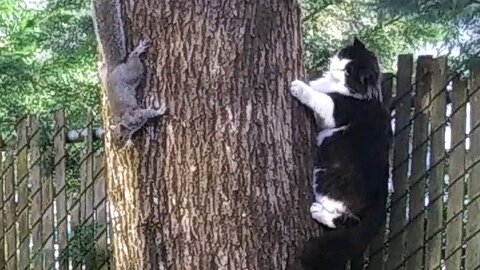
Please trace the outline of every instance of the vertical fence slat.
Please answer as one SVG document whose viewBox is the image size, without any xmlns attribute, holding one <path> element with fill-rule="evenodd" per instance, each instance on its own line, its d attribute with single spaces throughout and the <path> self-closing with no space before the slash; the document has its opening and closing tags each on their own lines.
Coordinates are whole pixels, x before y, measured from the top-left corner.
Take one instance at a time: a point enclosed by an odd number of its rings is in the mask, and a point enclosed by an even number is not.
<svg viewBox="0 0 480 270">
<path fill-rule="evenodd" d="M 28 268 L 29 264 L 29 240 L 30 242 L 29 232 L 28 197 L 29 199 L 28 176 L 28 119 L 26 117 L 22 119 L 17 127 L 17 134 L 18 138 L 17 145 L 16 170 L 16 179 L 18 199 L 17 204 L 16 218 L 18 223 L 19 234 L 18 241 L 19 256 L 18 265 L 18 269 L 22 270 Z"/>
<path fill-rule="evenodd" d="M 392 98 L 393 80 L 393 73 L 386 73 L 382 74 L 382 81 L 381 85 L 382 91 L 383 102 L 387 109 L 390 109 L 391 105 Z"/>
<path fill-rule="evenodd" d="M 33 243 L 32 252 L 32 257 L 31 257 L 34 268 L 38 268 L 41 264 L 41 258 L 40 253 L 42 249 L 41 228 L 41 224 L 42 212 L 41 207 L 42 203 L 41 198 L 41 185 L 40 162 L 39 139 L 39 124 L 38 119 L 35 115 L 30 118 L 30 138 L 29 147 L 30 157 L 29 180 L 31 187 L 30 201 L 32 202 L 30 211 L 31 215 L 32 245 Z"/>
<path fill-rule="evenodd" d="M 79 189 L 78 194 L 78 196 L 76 196 L 68 198 L 70 201 L 70 225 L 72 232 L 70 236 L 70 240 L 77 236 L 75 234 L 75 229 L 77 229 L 81 224 L 82 217 L 82 213 L 81 211 L 82 205 L 81 201 L 83 192 L 84 192 L 83 187 L 83 179 L 81 175 L 80 191 Z M 74 261 L 70 258 L 69 258 L 72 264 L 74 270 L 75 269 L 81 269 L 82 265 Z M 80 172 L 82 172 L 83 163 L 80 166 Z"/>
<path fill-rule="evenodd" d="M 462 250 L 457 248 L 462 245 L 462 239 L 463 205 L 465 192 L 464 187 L 465 157 L 465 144 L 466 122 L 466 112 L 467 90 L 465 81 L 455 77 L 453 81 L 453 88 L 451 93 L 452 101 L 451 110 L 453 114 L 451 116 L 451 151 L 449 159 L 449 182 L 447 207 L 446 244 L 446 269 L 461 269 L 461 254 Z"/>
<path fill-rule="evenodd" d="M 75 195 L 77 196 L 69 196 L 70 204 L 69 203 L 70 209 L 70 225 L 73 233 L 69 237 L 75 237 L 74 233 L 77 228 L 81 225 L 82 221 L 83 201 L 85 189 L 84 191 L 84 178 L 83 174 L 84 170 L 84 163 L 82 159 L 80 162 L 80 166 L 79 170 L 80 174 L 80 185 L 79 189 Z M 76 269 L 82 265 L 77 265 L 73 261 L 73 269 Z"/>
<path fill-rule="evenodd" d="M 94 168 L 93 159 L 93 115 L 91 109 L 87 109 L 87 124 L 86 131 L 87 129 L 87 134 L 85 138 L 84 152 L 84 156 L 83 160 L 85 164 L 85 180 L 85 201 L 84 199 L 85 219 L 84 224 L 88 224 L 92 223 L 93 219 L 94 190 L 93 183 L 93 172 Z"/>
<path fill-rule="evenodd" d="M 433 269 L 439 267 L 441 263 L 442 236 L 443 216 L 443 192 L 445 172 L 445 145 L 446 103 L 445 90 L 447 79 L 446 59 L 442 57 L 434 59 L 432 72 L 432 87 L 430 95 L 431 102 L 430 106 L 431 122 L 431 137 L 430 166 L 430 178 L 428 186 L 429 201 L 427 215 L 428 213 L 427 238 L 426 248 L 427 254 L 427 269 Z"/>
<path fill-rule="evenodd" d="M 467 207 L 468 219 L 465 238 L 467 239 L 466 256 L 466 269 L 477 269 L 480 265 L 480 198 L 478 198 L 480 195 L 480 163 L 478 163 L 480 158 L 480 100 L 480 68 L 477 66 L 472 68 L 470 89 L 471 123 L 470 148 L 469 150 L 470 162 L 472 168 L 469 179 L 468 194 L 469 204 Z"/>
<path fill-rule="evenodd" d="M 365 254 L 362 254 L 357 256 L 350 261 L 350 270 L 363 270 L 364 268 L 364 262 Z"/>
<path fill-rule="evenodd" d="M 65 149 L 65 116 L 63 110 L 60 110 L 55 113 L 55 126 L 54 141 L 55 163 L 55 197 L 57 209 L 57 220 L 58 238 L 58 242 L 60 253 L 62 253 L 67 245 L 67 241 L 68 237 L 67 232 L 67 215 L 66 194 L 65 171 L 66 162 Z"/>
<path fill-rule="evenodd" d="M 384 245 L 385 247 L 385 232 L 386 226 L 384 225 L 379 231 L 377 235 L 373 240 L 369 248 L 369 254 L 370 258 L 368 266 L 368 270 L 382 270 L 384 265 L 383 266 L 383 262 L 385 254 Z M 393 84 L 393 73 L 385 73 L 382 77 L 382 89 L 383 101 L 386 107 L 390 108 L 391 104 Z"/>
<path fill-rule="evenodd" d="M 4 207 L 4 182 L 5 184 L 4 175 L 5 171 L 3 159 L 4 158 L 3 151 L 1 143 L 4 141 L 2 139 L 0 135 L 0 269 L 5 269 L 6 265 L 5 258 L 5 237 L 4 239 L 5 231 L 5 219 L 4 211 L 7 211 Z"/>
<path fill-rule="evenodd" d="M 428 129 L 429 113 L 428 108 L 429 104 L 428 95 L 432 82 L 431 74 L 432 56 L 422 56 L 417 59 L 415 94 L 414 101 L 414 117 L 412 145 L 412 170 L 409 179 L 410 194 L 409 199 L 409 222 L 406 231 L 406 257 L 407 255 L 406 269 L 422 269 L 424 258 L 424 247 L 423 249 L 425 213 L 424 209 L 426 186 L 426 162 L 428 143 Z"/>
<path fill-rule="evenodd" d="M 95 197 L 94 202 L 96 214 L 96 230 L 95 236 L 97 244 L 99 254 L 105 254 L 105 256 L 108 256 L 107 231 L 107 223 L 106 200 L 106 188 L 104 174 L 104 156 L 102 152 L 95 154 L 94 158 L 95 170 L 94 179 L 94 183 Z M 108 257 L 105 257 L 103 262 L 100 262 L 102 269 L 107 269 L 108 265 Z"/>
<path fill-rule="evenodd" d="M 49 172 L 41 175 L 42 179 L 41 184 L 41 212 L 42 214 L 40 227 L 41 229 L 41 242 L 42 246 L 41 255 L 41 263 L 38 267 L 38 269 L 51 269 L 52 267 L 54 256 L 54 195 L 52 178 Z M 41 158 L 49 158 L 49 152 Z"/>
<path fill-rule="evenodd" d="M 393 163 L 394 167 L 393 174 L 394 192 L 392 196 L 391 212 L 390 217 L 390 243 L 388 252 L 387 269 L 395 269 L 403 262 L 404 256 L 404 235 L 402 230 L 405 225 L 406 209 L 406 198 L 405 194 L 407 190 L 408 159 L 410 130 L 409 124 L 411 111 L 412 72 L 413 66 L 413 55 L 400 55 L 398 59 L 397 88 L 396 95 L 397 97 L 395 109 L 395 137 Z"/>
<path fill-rule="evenodd" d="M 14 163 L 13 153 L 11 149 L 6 152 L 5 187 L 5 220 L 6 232 L 5 236 L 6 240 L 6 259 L 7 269 L 17 269 L 17 253 L 16 255 L 17 235 L 15 213 L 16 212 L 15 191 Z"/>
</svg>

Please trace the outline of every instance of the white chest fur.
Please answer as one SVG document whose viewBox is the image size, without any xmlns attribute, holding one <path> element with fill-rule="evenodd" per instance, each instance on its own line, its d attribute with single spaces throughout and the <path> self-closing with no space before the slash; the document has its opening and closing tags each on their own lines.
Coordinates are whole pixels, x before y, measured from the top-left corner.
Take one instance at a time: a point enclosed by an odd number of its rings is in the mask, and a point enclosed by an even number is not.
<svg viewBox="0 0 480 270">
<path fill-rule="evenodd" d="M 325 129 L 321 131 L 317 134 L 316 141 L 317 146 L 320 146 L 326 138 L 327 138 L 335 134 L 336 132 L 346 130 L 348 127 L 348 125 L 346 125 L 336 128 L 331 128 Z"/>
</svg>

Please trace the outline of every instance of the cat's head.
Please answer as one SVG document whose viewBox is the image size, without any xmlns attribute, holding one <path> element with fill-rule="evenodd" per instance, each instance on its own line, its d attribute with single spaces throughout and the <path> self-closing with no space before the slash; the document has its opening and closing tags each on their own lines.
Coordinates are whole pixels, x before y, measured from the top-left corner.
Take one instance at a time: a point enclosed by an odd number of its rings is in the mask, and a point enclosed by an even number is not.
<svg viewBox="0 0 480 270">
<path fill-rule="evenodd" d="M 343 65 L 343 73 L 345 85 L 350 93 L 355 96 L 371 99 L 382 99 L 380 84 L 380 80 L 381 73 L 376 55 L 366 47 L 362 41 L 355 37 L 353 41 L 338 51 L 335 57 L 337 58 L 337 65 Z"/>
</svg>

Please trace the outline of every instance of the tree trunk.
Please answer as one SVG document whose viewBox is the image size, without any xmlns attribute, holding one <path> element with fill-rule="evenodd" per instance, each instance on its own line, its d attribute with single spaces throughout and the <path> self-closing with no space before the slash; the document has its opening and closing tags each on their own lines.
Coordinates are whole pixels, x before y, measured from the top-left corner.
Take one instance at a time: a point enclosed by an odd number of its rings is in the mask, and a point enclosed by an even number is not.
<svg viewBox="0 0 480 270">
<path fill-rule="evenodd" d="M 127 1 L 121 0 L 125 17 L 125 30 L 130 50 L 140 38 L 150 38 L 152 43 L 145 60 L 147 72 L 145 83 L 140 87 L 138 96 L 145 107 L 158 107 L 159 102 L 166 102 L 170 115 L 161 118 L 140 131 L 135 141 L 135 149 L 124 151 L 115 150 L 107 133 L 106 142 L 108 181 L 108 195 L 112 206 L 113 248 L 114 263 L 117 269 L 295 269 L 305 241 L 316 231 L 318 226 L 311 219 L 308 211 L 312 196 L 310 181 L 312 168 L 311 147 L 313 123 L 311 115 L 289 95 L 289 81 L 302 75 L 302 59 L 299 8 L 297 1 L 279 0 L 250 1 L 246 0 L 162 0 Z"/>
</svg>

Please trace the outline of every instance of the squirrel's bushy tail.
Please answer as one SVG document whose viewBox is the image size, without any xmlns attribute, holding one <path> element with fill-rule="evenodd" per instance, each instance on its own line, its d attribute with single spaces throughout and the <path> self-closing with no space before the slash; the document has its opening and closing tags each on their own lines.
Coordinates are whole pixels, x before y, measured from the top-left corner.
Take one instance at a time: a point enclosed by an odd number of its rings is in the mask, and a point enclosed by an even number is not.
<svg viewBox="0 0 480 270">
<path fill-rule="evenodd" d="M 384 205 L 379 205 L 374 209 L 369 209 L 368 213 L 357 226 L 346 229 L 338 229 L 326 231 L 319 237 L 309 240 L 306 245 L 302 255 L 302 265 L 304 270 L 344 270 L 346 262 L 353 257 L 361 254 L 380 229 L 384 223 L 386 210 Z"/>
<path fill-rule="evenodd" d="M 126 47 L 124 30 L 121 12 L 120 0 L 92 0 L 92 16 L 98 43 L 99 43 L 104 62 L 108 63 L 109 66 L 114 66 L 124 60 L 126 56 Z"/>
</svg>

